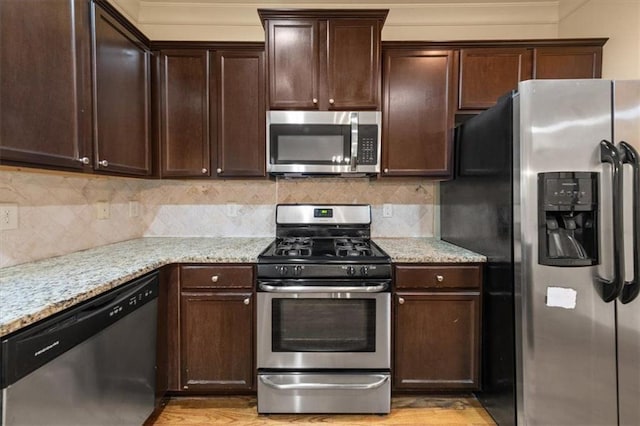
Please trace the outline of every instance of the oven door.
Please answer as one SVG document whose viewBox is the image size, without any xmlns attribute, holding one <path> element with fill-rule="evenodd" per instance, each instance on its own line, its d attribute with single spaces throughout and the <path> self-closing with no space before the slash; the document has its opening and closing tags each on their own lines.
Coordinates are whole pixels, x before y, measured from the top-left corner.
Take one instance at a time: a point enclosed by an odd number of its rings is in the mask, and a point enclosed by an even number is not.
<svg viewBox="0 0 640 426">
<path fill-rule="evenodd" d="M 259 292 L 257 296 L 258 300 L 258 319 L 257 356 L 258 368 L 269 369 L 390 369 L 390 292 L 368 293 L 378 286 L 374 284 L 360 289 L 353 288 L 348 291 L 307 292 L 294 287 L 289 293 L 281 287 L 275 292 Z"/>
</svg>

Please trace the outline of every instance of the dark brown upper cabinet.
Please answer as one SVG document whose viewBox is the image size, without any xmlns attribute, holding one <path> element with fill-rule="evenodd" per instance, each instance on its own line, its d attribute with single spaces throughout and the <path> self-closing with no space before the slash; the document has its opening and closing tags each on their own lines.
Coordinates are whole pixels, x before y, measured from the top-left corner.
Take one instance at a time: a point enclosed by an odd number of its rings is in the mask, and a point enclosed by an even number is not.
<svg viewBox="0 0 640 426">
<path fill-rule="evenodd" d="M 148 43 L 139 32 L 98 5 L 94 3 L 92 16 L 93 24 L 93 55 L 94 149 L 94 169 L 100 172 L 144 176 L 151 174 L 150 77 L 150 52 L 147 46 Z"/>
<path fill-rule="evenodd" d="M 264 52 L 263 48 L 256 49 L 220 50 L 215 52 L 215 66 L 212 71 L 211 81 L 216 81 L 212 86 L 213 93 L 210 98 L 215 99 L 211 120 L 215 125 L 212 134 L 212 146 L 217 147 L 215 158 L 216 169 L 215 177 L 266 177 L 266 161 L 265 138 L 266 118 Z"/>
<path fill-rule="evenodd" d="M 422 176 L 447 177 L 451 174 L 452 143 L 457 85 L 455 79 L 457 68 L 457 53 L 452 50 L 414 50 L 397 47 L 389 47 L 384 50 L 383 82 L 384 80 L 383 111 L 382 161 L 383 176 Z"/>
<path fill-rule="evenodd" d="M 517 88 L 519 82 L 530 79 L 533 75 L 532 62 L 532 50 L 524 48 L 469 48 L 460 50 L 459 97 L 458 109 L 463 110 L 469 110 L 484 109 L 494 105 L 499 97 Z"/>
<path fill-rule="evenodd" d="M 265 28 L 268 71 L 268 104 L 271 109 L 335 110 L 355 110 L 380 109 L 380 49 L 381 31 L 388 10 L 274 10 L 258 9 Z"/>
<path fill-rule="evenodd" d="M 91 82 L 90 59 L 89 4 L 86 0 L 53 1 L 49 0 L 1 0 L 0 5 L 0 122 L 0 163 L 75 170 L 91 169 Z"/>
<path fill-rule="evenodd" d="M 598 46 L 568 46 L 546 47 L 538 47 L 533 50 L 534 66 L 534 78 L 539 79 L 566 79 L 597 78 L 601 78 L 602 62 L 602 45 Z"/>
<path fill-rule="evenodd" d="M 210 177 L 210 166 L 211 162 L 209 128 L 209 52 L 205 49 L 175 49 L 160 51 L 160 119 L 161 177 Z"/>
</svg>

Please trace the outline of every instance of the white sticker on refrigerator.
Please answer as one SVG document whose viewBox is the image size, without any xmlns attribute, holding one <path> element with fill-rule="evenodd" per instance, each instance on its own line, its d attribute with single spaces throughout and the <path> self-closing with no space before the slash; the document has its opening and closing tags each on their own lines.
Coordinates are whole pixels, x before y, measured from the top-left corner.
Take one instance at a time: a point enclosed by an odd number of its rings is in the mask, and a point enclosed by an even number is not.
<svg viewBox="0 0 640 426">
<path fill-rule="evenodd" d="M 550 307 L 558 307 L 568 309 L 576 309 L 577 291 L 571 288 L 553 287 L 547 287 L 546 300 L 546 305 Z"/>
</svg>

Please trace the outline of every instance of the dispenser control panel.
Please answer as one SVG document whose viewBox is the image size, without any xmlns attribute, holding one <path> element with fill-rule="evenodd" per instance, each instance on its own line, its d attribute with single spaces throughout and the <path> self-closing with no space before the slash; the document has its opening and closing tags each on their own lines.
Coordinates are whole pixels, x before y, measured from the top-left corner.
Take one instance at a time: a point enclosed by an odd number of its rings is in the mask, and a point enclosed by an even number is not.
<svg viewBox="0 0 640 426">
<path fill-rule="evenodd" d="M 564 209 L 569 206 L 573 206 L 577 210 L 588 210 L 596 200 L 594 200 L 594 180 L 591 179 L 591 173 L 555 173 L 550 176 L 545 176 L 544 183 L 544 203 L 546 208 Z M 561 176 L 570 174 L 575 176 Z"/>
</svg>

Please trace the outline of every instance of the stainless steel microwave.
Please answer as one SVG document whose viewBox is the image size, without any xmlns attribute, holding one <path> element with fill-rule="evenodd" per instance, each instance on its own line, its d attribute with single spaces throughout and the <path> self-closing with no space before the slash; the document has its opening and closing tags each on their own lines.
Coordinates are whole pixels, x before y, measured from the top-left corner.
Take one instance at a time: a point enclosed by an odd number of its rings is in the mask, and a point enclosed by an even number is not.
<svg viewBox="0 0 640 426">
<path fill-rule="evenodd" d="M 377 111 L 352 112 L 344 111 L 267 111 L 267 171 L 272 174 L 297 175 L 366 175 L 380 173 L 381 113 Z"/>
</svg>

